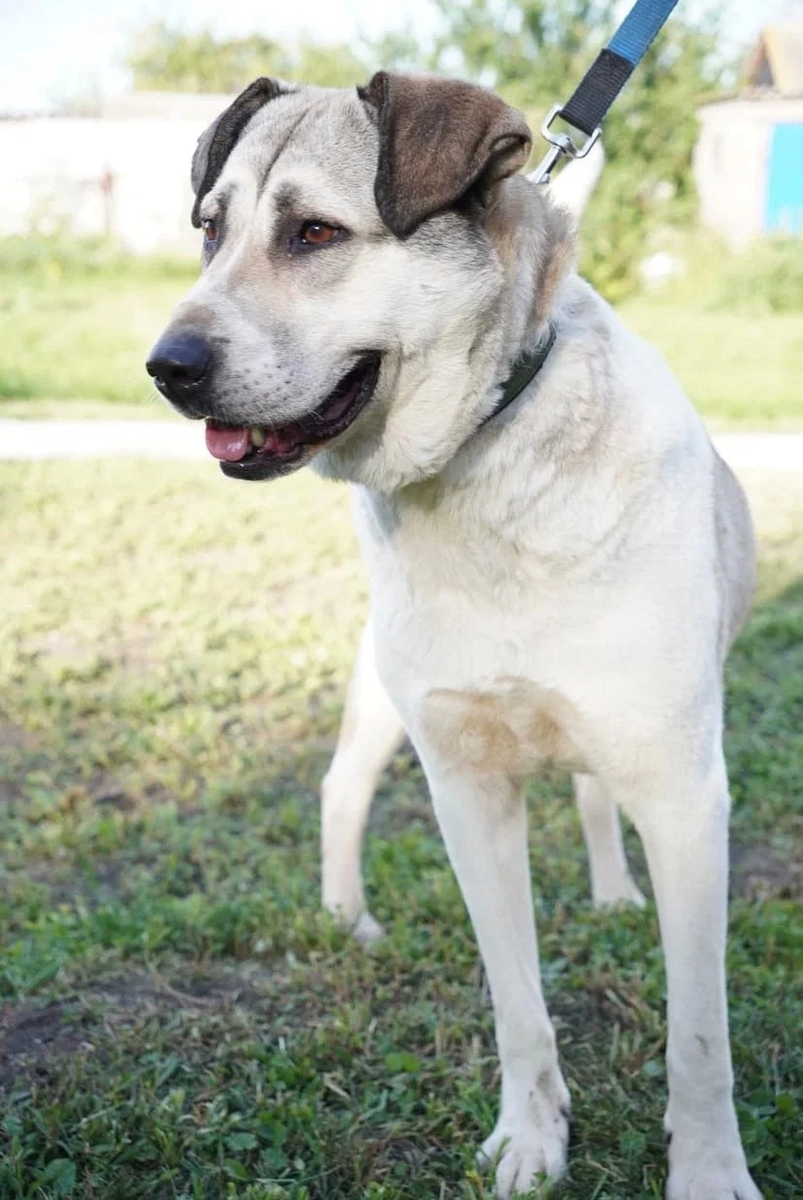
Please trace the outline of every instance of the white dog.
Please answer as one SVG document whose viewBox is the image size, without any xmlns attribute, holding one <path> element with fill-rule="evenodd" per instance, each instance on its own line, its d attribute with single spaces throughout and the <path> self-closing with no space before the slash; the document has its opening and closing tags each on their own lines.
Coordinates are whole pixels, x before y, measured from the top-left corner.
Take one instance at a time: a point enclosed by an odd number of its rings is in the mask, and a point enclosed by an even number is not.
<svg viewBox="0 0 803 1200">
<path fill-rule="evenodd" d="M 438 820 L 479 940 L 493 999 L 503 1087 L 498 1123 L 482 1150 L 497 1163 L 497 1194 L 504 1198 L 564 1169 L 570 1105 L 541 988 L 528 868 L 522 779 L 550 760 L 574 769 L 597 901 L 641 900 L 625 864 L 614 804 L 630 815 L 643 841 L 658 907 L 668 972 L 669 1200 L 761 1200 L 744 1161 L 732 1100 L 724 970 L 729 797 L 722 743 L 722 660 L 747 611 L 753 580 L 753 540 L 744 497 L 668 368 L 574 272 L 571 223 L 540 188 L 516 174 L 530 151 L 530 134 L 521 116 L 489 92 L 459 82 L 379 74 L 357 94 L 256 81 L 204 135 L 194 158 L 195 222 L 205 230 L 205 269 L 152 353 L 149 369 L 161 391 L 186 415 L 207 418 L 207 446 L 232 478 L 271 479 L 313 459 L 321 474 L 354 482 L 359 535 L 370 574 L 373 618 L 352 685 L 339 747 L 324 790 L 325 902 L 370 937 L 359 872 L 359 842 L 375 778 L 405 728 L 423 763 Z"/>
</svg>

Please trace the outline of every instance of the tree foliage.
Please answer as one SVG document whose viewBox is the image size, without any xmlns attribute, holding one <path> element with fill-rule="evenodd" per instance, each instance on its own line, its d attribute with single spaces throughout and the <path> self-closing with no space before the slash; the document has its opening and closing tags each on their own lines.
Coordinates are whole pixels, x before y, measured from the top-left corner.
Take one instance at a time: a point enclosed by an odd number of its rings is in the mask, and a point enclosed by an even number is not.
<svg viewBox="0 0 803 1200">
<path fill-rule="evenodd" d="M 137 91 L 157 90 L 202 93 L 207 92 L 231 94 L 241 90 L 260 75 L 271 75 L 326 86 L 351 86 L 364 80 L 370 69 L 346 45 L 325 45 L 303 39 L 291 49 L 259 33 L 237 38 L 219 39 L 208 30 L 189 33 L 161 21 L 150 25 L 136 35 L 125 61 Z"/>
</svg>

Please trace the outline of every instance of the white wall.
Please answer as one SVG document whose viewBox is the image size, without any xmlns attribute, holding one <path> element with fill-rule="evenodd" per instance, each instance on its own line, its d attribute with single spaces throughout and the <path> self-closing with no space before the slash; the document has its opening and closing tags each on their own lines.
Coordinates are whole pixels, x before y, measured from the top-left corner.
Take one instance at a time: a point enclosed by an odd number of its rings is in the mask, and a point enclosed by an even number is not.
<svg viewBox="0 0 803 1200">
<path fill-rule="evenodd" d="M 200 235 L 189 224 L 192 196 L 189 178 L 191 158 L 198 136 L 232 99 L 225 96 L 172 96 L 146 93 L 128 98 L 110 116 L 94 119 L 58 118 L 0 121 L 0 231 L 25 234 L 36 228 L 48 231 L 65 225 L 79 234 L 111 234 L 133 252 L 199 253 Z M 772 126 L 777 121 L 803 121 L 803 100 L 746 98 L 710 104 L 700 110 L 701 132 L 693 160 L 703 223 L 718 231 L 732 247 L 739 249 L 763 232 L 767 169 Z M 106 199 L 100 183 L 105 172 L 112 173 L 112 191 Z M 585 164 L 592 185 L 599 164 Z M 556 180 L 568 183 L 573 172 L 565 168 Z"/>
<path fill-rule="evenodd" d="M 46 118 L 0 122 L 0 228 L 5 233 L 28 233 L 37 228 L 48 231 L 65 225 L 78 234 L 103 234 L 107 229 L 132 252 L 144 254 L 155 251 L 197 254 L 201 235 L 190 226 L 192 195 L 189 179 L 191 158 L 199 135 L 228 102 L 228 97 L 206 97 L 198 116 L 146 116 L 123 119 Z M 106 199 L 100 182 L 105 172 L 112 173 L 111 193 Z"/>
</svg>

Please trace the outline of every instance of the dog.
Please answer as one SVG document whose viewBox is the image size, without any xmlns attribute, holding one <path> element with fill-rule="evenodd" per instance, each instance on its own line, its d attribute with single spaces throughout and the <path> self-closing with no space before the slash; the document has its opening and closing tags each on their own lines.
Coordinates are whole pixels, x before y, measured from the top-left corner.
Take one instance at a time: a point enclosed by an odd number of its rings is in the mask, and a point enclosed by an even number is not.
<svg viewBox="0 0 803 1200">
<path fill-rule="evenodd" d="M 722 661 L 749 608 L 754 578 L 752 525 L 743 493 L 666 364 L 575 272 L 572 219 L 523 174 L 532 138 L 523 116 L 483 88 L 457 81 L 380 72 L 355 92 L 256 80 L 202 136 L 193 159 L 194 224 L 203 230 L 203 271 L 155 347 L 146 366 L 161 393 L 185 416 L 205 420 L 207 448 L 231 479 L 268 480 L 312 463 L 320 475 L 354 484 L 356 523 L 370 578 L 372 616 L 357 660 L 336 755 L 323 789 L 324 901 L 366 940 L 379 931 L 365 907 L 359 865 L 360 838 L 376 777 L 405 730 L 423 765 L 436 815 L 477 936 L 491 991 L 502 1080 L 498 1121 L 480 1154 L 495 1165 L 497 1196 L 505 1198 L 562 1174 L 566 1160 L 570 1103 L 540 982 L 528 863 L 522 779 L 552 761 L 574 771 L 596 902 L 642 901 L 624 860 L 616 806 L 629 816 L 642 839 L 658 909 L 668 980 L 668 1200 L 761 1200 L 746 1165 L 733 1105 L 724 972 L 729 795 L 722 745 Z"/>
</svg>

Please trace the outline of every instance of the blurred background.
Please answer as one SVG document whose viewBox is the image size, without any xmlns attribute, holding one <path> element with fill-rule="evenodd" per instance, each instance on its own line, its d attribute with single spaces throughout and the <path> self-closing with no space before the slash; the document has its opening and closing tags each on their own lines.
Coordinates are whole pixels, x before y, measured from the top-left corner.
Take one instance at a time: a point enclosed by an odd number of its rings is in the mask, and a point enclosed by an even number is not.
<svg viewBox="0 0 803 1200">
<path fill-rule="evenodd" d="M 526 112 L 535 131 L 552 103 L 566 99 L 621 14 L 623 5 L 590 0 L 469 0 L 418 0 L 402 13 L 391 3 L 303 0 L 291 6 L 233 3 L 226 12 L 212 2 L 126 5 L 113 0 L 100 11 L 87 0 L 49 0 L 20 9 L 5 3 L 0 20 L 0 237 L 5 335 L 0 353 L 0 397 L 9 400 L 139 400 L 150 394 L 138 366 L 149 337 L 138 317 L 138 299 L 162 312 L 160 283 L 197 254 L 198 238 L 187 217 L 191 206 L 188 166 L 197 135 L 244 85 L 261 73 L 340 87 L 366 80 L 378 66 L 442 71 L 484 82 Z M 716 385 L 697 346 L 706 336 L 706 319 L 724 311 L 756 317 L 799 311 L 803 301 L 803 4 L 787 0 L 771 4 L 740 0 L 718 9 L 693 0 L 680 5 L 609 115 L 604 133 L 607 164 L 583 220 L 581 270 L 611 301 L 624 302 L 642 293 L 693 305 L 704 316 L 695 338 L 684 325 L 676 341 L 666 328 L 666 346 L 704 413 L 715 418 L 783 416 L 784 396 L 752 396 L 749 414 L 733 396 L 726 414 Z M 21 337 L 81 345 L 82 356 L 60 357 L 58 374 L 39 356 L 25 363 Z M 123 320 L 100 279 L 112 261 L 126 272 L 129 319 Z M 761 326 L 772 360 L 797 371 L 803 364 L 776 325 Z M 34 291 L 43 278 L 49 279 L 49 314 L 63 297 L 61 330 L 38 326 Z M 98 379 L 93 362 L 111 352 L 121 368 Z M 72 329 L 90 313 L 94 333 Z M 83 279 L 80 305 L 72 289 Z"/>
</svg>

